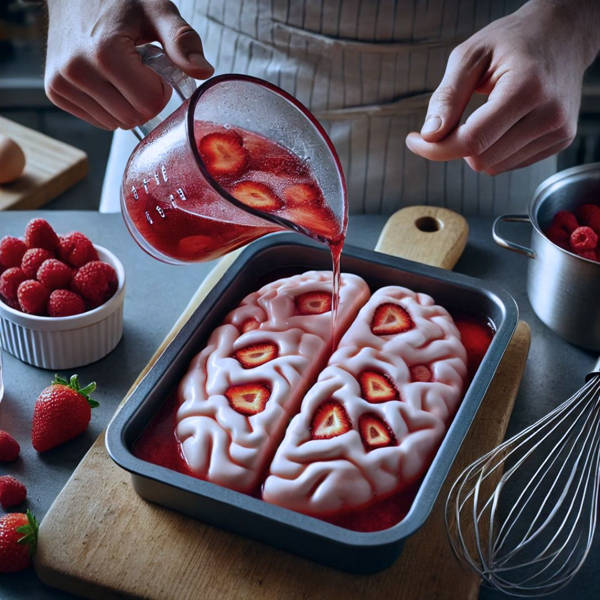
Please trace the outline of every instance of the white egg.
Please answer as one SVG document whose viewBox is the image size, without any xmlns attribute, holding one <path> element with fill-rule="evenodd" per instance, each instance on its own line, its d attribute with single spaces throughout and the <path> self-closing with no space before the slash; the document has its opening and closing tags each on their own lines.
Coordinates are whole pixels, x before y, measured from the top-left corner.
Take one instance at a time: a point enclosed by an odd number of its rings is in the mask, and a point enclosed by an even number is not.
<svg viewBox="0 0 600 600">
<path fill-rule="evenodd" d="M 4 135 L 0 134 L 0 184 L 11 182 L 17 179 L 24 171 L 26 159 L 22 149 L 14 140 Z"/>
</svg>

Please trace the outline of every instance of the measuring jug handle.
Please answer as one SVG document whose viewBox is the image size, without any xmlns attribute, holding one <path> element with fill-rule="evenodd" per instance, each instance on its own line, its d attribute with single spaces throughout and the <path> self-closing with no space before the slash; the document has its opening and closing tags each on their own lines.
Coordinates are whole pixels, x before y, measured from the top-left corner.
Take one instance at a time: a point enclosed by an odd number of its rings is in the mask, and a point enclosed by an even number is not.
<svg viewBox="0 0 600 600">
<path fill-rule="evenodd" d="M 142 60 L 143 64 L 148 66 L 156 72 L 167 84 L 171 86 L 181 99 L 183 101 L 190 97 L 197 87 L 195 80 L 186 74 L 169 59 L 162 49 L 153 44 L 146 44 L 136 47 L 136 49 Z M 132 129 L 133 133 L 137 136 L 140 141 L 158 125 L 163 121 L 159 115 L 142 124 Z"/>
</svg>

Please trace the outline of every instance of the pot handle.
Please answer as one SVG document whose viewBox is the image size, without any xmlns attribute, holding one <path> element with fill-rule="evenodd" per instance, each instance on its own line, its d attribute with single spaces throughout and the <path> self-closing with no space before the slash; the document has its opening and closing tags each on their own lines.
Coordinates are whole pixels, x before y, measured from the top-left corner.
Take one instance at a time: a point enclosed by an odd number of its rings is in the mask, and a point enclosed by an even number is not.
<svg viewBox="0 0 600 600">
<path fill-rule="evenodd" d="M 195 91 L 197 85 L 195 80 L 187 75 L 169 59 L 162 49 L 155 45 L 149 43 L 137 47 L 136 49 L 141 58 L 143 64 L 154 70 L 167 84 L 171 86 L 183 102 Z M 162 120 L 159 115 L 140 125 L 132 129 L 133 132 L 140 141 L 158 125 Z"/>
<path fill-rule="evenodd" d="M 500 246 L 527 256 L 530 258 L 536 258 L 535 252 L 531 249 L 525 246 L 506 239 L 499 232 L 499 225 L 503 222 L 510 222 L 531 223 L 529 216 L 525 215 L 515 215 L 510 214 L 497 217 L 493 223 L 492 232 L 494 241 Z"/>
</svg>

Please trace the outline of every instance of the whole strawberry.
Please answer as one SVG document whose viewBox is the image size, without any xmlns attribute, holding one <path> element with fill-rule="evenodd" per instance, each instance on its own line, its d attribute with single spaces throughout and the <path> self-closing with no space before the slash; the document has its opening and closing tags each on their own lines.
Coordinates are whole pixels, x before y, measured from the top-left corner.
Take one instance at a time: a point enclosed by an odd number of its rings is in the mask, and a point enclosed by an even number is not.
<svg viewBox="0 0 600 600">
<path fill-rule="evenodd" d="M 27 494 L 26 486 L 15 478 L 9 475 L 0 476 L 0 503 L 5 510 L 12 507 L 20 505 L 25 501 Z"/>
<path fill-rule="evenodd" d="M 28 509 L 27 513 L 11 513 L 0 517 L 0 572 L 13 572 L 22 570 L 30 566 L 32 557 L 36 550 L 38 525 L 32 513 Z"/>
<path fill-rule="evenodd" d="M 14 461 L 18 458 L 20 451 L 20 447 L 17 441 L 8 432 L 0 430 L 0 462 L 10 462 Z"/>
<path fill-rule="evenodd" d="M 94 306 L 102 304 L 112 296 L 117 288 L 118 282 L 117 275 L 113 267 L 108 263 L 101 261 L 93 261 L 84 265 L 77 270 L 73 278 L 71 286 L 73 290 L 80 294 Z"/>
<path fill-rule="evenodd" d="M 82 388 L 79 384 L 77 375 L 72 375 L 69 381 L 56 375 L 52 384 L 43 390 L 38 397 L 34 408 L 32 428 L 32 445 L 39 452 L 43 452 L 55 447 L 83 433 L 88 426 L 91 416 L 91 409 L 99 404 L 88 396 L 96 389 L 95 381 Z"/>
<path fill-rule="evenodd" d="M 37 218 L 30 221 L 25 228 L 25 243 L 28 248 L 44 248 L 53 252 L 59 246 L 59 240 L 58 236 L 48 222 L 41 218 Z"/>
</svg>

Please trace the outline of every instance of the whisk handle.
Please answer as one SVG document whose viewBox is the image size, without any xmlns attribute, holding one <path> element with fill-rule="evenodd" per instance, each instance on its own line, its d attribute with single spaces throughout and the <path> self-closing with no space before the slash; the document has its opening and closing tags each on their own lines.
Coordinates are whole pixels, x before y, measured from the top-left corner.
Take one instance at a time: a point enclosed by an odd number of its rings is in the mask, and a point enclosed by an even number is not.
<svg viewBox="0 0 600 600">
<path fill-rule="evenodd" d="M 600 376 L 600 357 L 599 357 L 594 366 L 592 370 L 587 374 L 586 379 L 585 377 L 586 382 L 590 380 L 592 378 L 596 376 Z"/>
</svg>

